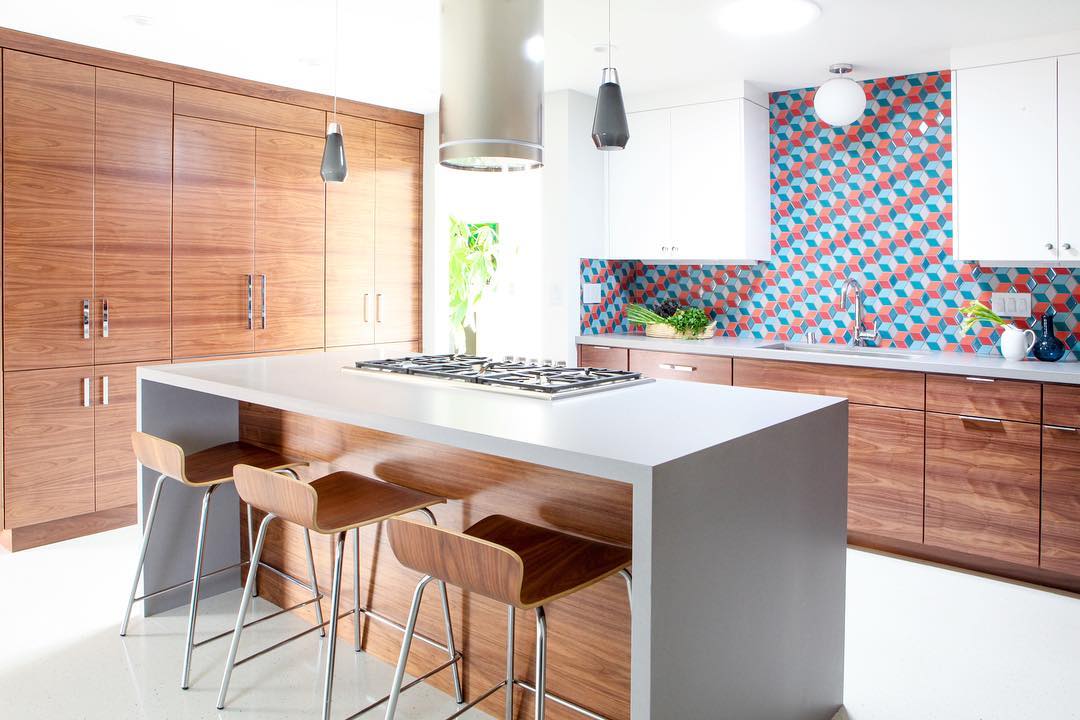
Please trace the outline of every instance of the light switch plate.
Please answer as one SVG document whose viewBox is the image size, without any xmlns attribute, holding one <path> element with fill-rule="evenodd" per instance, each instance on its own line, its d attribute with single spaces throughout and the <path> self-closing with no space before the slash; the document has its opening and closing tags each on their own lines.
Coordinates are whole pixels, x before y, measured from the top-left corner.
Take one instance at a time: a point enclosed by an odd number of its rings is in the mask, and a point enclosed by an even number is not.
<svg viewBox="0 0 1080 720">
<path fill-rule="evenodd" d="M 1032 295 L 1028 293 L 991 293 L 991 310 L 1002 317 L 1030 317 L 1032 313 Z"/>
<path fill-rule="evenodd" d="M 597 304 L 601 302 L 601 284 L 597 283 L 582 283 L 582 302 L 585 304 Z"/>
</svg>

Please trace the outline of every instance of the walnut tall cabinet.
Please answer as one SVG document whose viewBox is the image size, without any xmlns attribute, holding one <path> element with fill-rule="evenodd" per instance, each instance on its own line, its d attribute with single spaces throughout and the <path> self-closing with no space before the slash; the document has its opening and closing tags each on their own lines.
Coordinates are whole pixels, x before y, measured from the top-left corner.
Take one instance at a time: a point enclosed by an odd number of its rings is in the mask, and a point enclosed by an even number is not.
<svg viewBox="0 0 1080 720">
<path fill-rule="evenodd" d="M 343 184 L 326 187 L 318 176 L 329 98 L 63 43 L 0 28 L 3 249 L 3 491 L 0 495 L 0 545 L 18 549 L 135 522 L 136 470 L 128 436 L 135 425 L 135 369 L 139 364 L 391 342 L 416 347 L 420 340 L 420 238 L 423 116 L 342 100 L 350 178 Z"/>
</svg>

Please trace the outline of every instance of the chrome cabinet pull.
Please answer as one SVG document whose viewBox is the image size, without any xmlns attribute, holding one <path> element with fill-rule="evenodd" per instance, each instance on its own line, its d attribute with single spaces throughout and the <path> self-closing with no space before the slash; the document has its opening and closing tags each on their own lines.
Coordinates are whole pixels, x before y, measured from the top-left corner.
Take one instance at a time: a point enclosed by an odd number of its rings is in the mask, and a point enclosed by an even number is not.
<svg viewBox="0 0 1080 720">
<path fill-rule="evenodd" d="M 107 298 L 102 298 L 102 334 L 104 338 L 109 337 L 109 304 Z"/>
<path fill-rule="evenodd" d="M 254 276 L 248 273 L 247 278 L 247 329 L 253 329 L 253 292 Z"/>
<path fill-rule="evenodd" d="M 369 322 L 369 301 L 370 295 L 367 293 L 363 293 L 363 320 L 364 324 Z"/>
<path fill-rule="evenodd" d="M 376 293 L 376 322 L 381 324 L 382 320 L 381 314 L 382 306 L 382 293 Z"/>
<path fill-rule="evenodd" d="M 997 425 L 1002 425 L 1003 421 L 999 419 L 962 415 L 960 416 L 961 421 Z"/>
<path fill-rule="evenodd" d="M 90 396 L 91 388 L 91 381 L 89 377 L 85 377 L 83 380 L 83 407 L 91 407 L 91 400 Z"/>
<path fill-rule="evenodd" d="M 664 363 L 660 363 L 659 366 L 662 369 L 683 372 L 694 372 L 697 367 L 692 366 L 672 364 Z"/>
<path fill-rule="evenodd" d="M 109 405 L 109 376 L 105 375 L 106 376 L 102 376 L 102 405 L 107 406 Z"/>
<path fill-rule="evenodd" d="M 1073 433 L 1077 433 L 1078 429 L 1074 427 L 1061 426 L 1053 425 L 1045 425 L 1045 429 L 1060 431 Z"/>
<path fill-rule="evenodd" d="M 83 339 L 90 339 L 90 299 L 83 299 L 82 315 L 83 335 Z"/>
<path fill-rule="evenodd" d="M 609 351 L 613 348 L 606 346 L 592 345 L 594 346 L 585 346 L 587 347 L 591 347 L 596 350 L 605 351 Z"/>
<path fill-rule="evenodd" d="M 968 376 L 965 379 L 972 382 L 990 383 L 994 383 L 996 379 Z"/>
<path fill-rule="evenodd" d="M 267 322 L 267 310 L 266 306 L 267 298 L 267 276 L 263 273 L 261 276 L 261 329 L 265 329 Z"/>
</svg>

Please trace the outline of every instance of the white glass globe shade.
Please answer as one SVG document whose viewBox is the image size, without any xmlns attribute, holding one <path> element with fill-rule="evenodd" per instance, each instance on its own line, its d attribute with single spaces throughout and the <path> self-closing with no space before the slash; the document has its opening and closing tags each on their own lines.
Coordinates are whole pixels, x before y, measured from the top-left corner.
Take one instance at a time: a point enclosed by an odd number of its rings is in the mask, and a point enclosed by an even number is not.
<svg viewBox="0 0 1080 720">
<path fill-rule="evenodd" d="M 830 125 L 835 126 L 843 126 L 851 124 L 861 117 L 867 105 L 865 93 L 862 86 L 850 78 L 839 77 L 830 80 L 823 84 L 816 92 L 814 98 L 814 108 L 819 118 Z"/>
</svg>

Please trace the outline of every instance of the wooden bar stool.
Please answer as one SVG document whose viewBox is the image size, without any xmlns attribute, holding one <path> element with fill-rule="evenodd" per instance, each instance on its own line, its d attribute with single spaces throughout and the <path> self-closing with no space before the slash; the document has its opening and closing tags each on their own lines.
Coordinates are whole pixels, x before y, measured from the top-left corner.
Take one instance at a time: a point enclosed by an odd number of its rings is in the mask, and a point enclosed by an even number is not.
<svg viewBox="0 0 1080 720">
<path fill-rule="evenodd" d="M 502 515 L 494 515 L 481 520 L 461 533 L 400 519 L 389 521 L 389 541 L 397 559 L 405 566 L 424 575 L 416 586 L 385 717 L 390 720 L 394 718 L 420 604 L 426 584 L 435 579 L 507 604 L 506 679 L 486 691 L 447 719 L 455 718 L 499 690 L 505 688 L 505 720 L 513 720 L 513 688 L 517 686 L 535 693 L 535 720 L 543 720 L 547 698 L 591 718 L 604 718 L 572 702 L 545 692 L 547 626 L 544 605 L 588 587 L 612 575 L 621 574 L 631 590 L 631 549 L 540 527 Z M 515 609 L 536 611 L 536 672 L 535 687 L 514 678 Z"/>
<path fill-rule="evenodd" d="M 446 502 L 445 498 L 344 471 L 335 472 L 307 483 L 253 466 L 240 464 L 233 469 L 237 490 L 245 503 L 267 513 L 259 528 L 251 561 L 256 563 L 261 555 L 269 522 L 279 517 L 315 532 L 334 537 L 335 547 L 326 671 L 324 683 L 322 718 L 327 720 L 330 714 L 338 619 L 353 614 L 355 651 L 361 651 L 360 615 L 364 614 L 405 631 L 405 627 L 359 605 L 359 534 L 360 528 L 397 516 L 417 511 L 424 513 L 433 527 L 436 521 L 429 507 Z M 250 575 L 241 602 L 216 707 L 223 710 L 233 668 L 283 644 L 279 643 L 237 661 L 236 657 L 247 609 L 255 586 Z M 446 645 L 418 635 L 423 640 L 446 652 L 449 659 L 413 682 L 410 686 L 446 668 L 451 668 L 458 703 L 463 702 L 458 663 L 463 657 L 455 648 L 445 584 L 440 582 L 442 607 L 446 636 Z M 339 608 L 345 540 L 350 529 L 354 534 L 354 578 L 353 609 L 339 615 Z M 388 700 L 388 695 L 349 716 L 356 717 Z"/>
<path fill-rule="evenodd" d="M 120 631 L 121 637 L 126 634 L 134 602 L 164 594 L 190 583 L 191 594 L 181 688 L 188 689 L 192 654 L 194 648 L 224 637 L 232 631 L 219 634 L 196 643 L 194 637 L 201 579 L 243 566 L 239 563 L 202 575 L 202 568 L 208 514 L 212 495 L 218 487 L 233 480 L 232 473 L 234 465 L 243 462 L 265 468 L 269 471 L 289 473 L 299 483 L 296 468 L 306 466 L 308 462 L 295 460 L 257 446 L 242 442 L 227 443 L 187 455 L 180 446 L 166 440 L 138 431 L 132 433 L 132 443 L 139 463 L 159 473 L 151 501 L 136 569 Z M 164 482 L 169 477 L 187 486 L 204 489 L 196 543 L 193 579 L 136 598 L 137 592 Z M 305 534 L 310 585 L 267 564 L 248 559 L 249 568 L 263 567 L 310 591 L 313 597 L 307 601 L 260 619 L 258 622 L 312 603 L 316 606 L 318 625 L 322 625 L 320 601 L 309 535 Z M 250 504 L 247 509 L 249 544 L 250 550 L 252 537 L 252 516 Z M 249 581 L 254 582 L 258 572 L 249 569 Z"/>
</svg>

